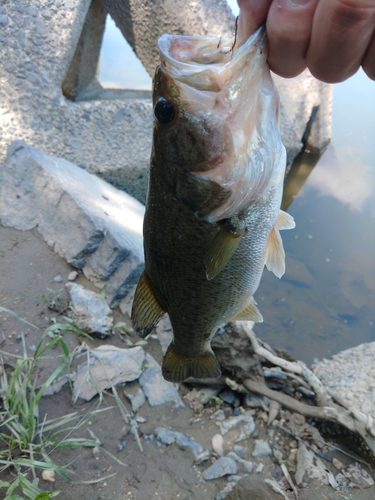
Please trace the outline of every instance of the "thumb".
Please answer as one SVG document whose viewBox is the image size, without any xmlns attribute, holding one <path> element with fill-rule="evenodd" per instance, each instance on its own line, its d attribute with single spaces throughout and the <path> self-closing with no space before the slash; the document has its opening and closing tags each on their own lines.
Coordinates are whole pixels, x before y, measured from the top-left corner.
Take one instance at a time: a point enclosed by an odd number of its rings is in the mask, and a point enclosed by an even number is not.
<svg viewBox="0 0 375 500">
<path fill-rule="evenodd" d="M 273 0 L 237 0 L 240 11 L 237 28 L 237 47 L 243 45 L 252 33 L 266 20 L 268 11 Z"/>
</svg>

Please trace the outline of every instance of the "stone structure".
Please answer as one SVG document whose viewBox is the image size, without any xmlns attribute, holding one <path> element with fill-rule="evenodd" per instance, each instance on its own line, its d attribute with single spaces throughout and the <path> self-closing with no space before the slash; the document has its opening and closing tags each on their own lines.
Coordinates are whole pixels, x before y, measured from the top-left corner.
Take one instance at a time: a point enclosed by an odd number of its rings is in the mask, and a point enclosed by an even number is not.
<svg viewBox="0 0 375 500">
<path fill-rule="evenodd" d="M 47 243 L 59 254 L 75 267 L 82 270 L 84 274 L 100 288 L 105 285 L 106 298 L 112 308 L 121 305 L 122 310 L 129 313 L 135 286 L 144 267 L 142 232 L 144 206 L 126 193 L 119 190 L 104 181 L 63 159 L 49 156 L 35 148 L 27 145 L 22 141 L 14 141 L 8 149 L 8 157 L 0 168 L 0 224 L 22 230 L 30 229 L 36 227 Z"/>
<path fill-rule="evenodd" d="M 375 418 L 375 342 L 369 342 L 342 351 L 328 359 L 324 359 L 312 367 L 314 371 L 324 384 L 328 392 L 332 397 L 346 408 L 353 412 L 360 412 L 371 417 L 373 422 Z"/>
<path fill-rule="evenodd" d="M 0 5 L 0 164 L 4 158 L 7 146 L 15 139 L 22 139 L 47 153 L 64 158 L 108 180 L 144 203 L 147 186 L 147 173 L 151 146 L 152 106 L 149 92 L 130 90 L 104 90 L 95 78 L 106 16 L 109 12 L 151 75 L 158 60 L 156 41 L 162 32 L 207 35 L 228 34 L 233 30 L 234 18 L 225 0 L 198 0 L 187 7 L 184 0 L 167 0 L 158 2 L 153 0 L 7 0 Z M 307 72 L 291 81 L 276 79 L 282 96 L 281 123 L 282 134 L 290 162 L 302 147 L 302 140 L 312 148 L 319 150 L 330 140 L 330 87 L 317 81 Z"/>
</svg>

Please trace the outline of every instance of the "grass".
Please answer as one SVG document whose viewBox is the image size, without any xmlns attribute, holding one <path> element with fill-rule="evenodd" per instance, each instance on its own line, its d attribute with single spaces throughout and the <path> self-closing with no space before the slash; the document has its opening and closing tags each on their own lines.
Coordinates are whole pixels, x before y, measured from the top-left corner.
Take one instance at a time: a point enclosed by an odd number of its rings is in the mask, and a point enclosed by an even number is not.
<svg viewBox="0 0 375 500">
<path fill-rule="evenodd" d="M 70 325 L 55 323 L 44 331 L 33 355 L 28 357 L 24 336 L 22 335 L 22 355 L 13 355 L 0 350 L 0 400 L 2 404 L 0 411 L 0 473 L 9 470 L 17 472 L 13 481 L 0 481 L 0 488 L 6 488 L 4 500 L 46 500 L 59 496 L 59 491 L 42 491 L 38 485 L 37 470 L 50 469 L 70 481 L 72 472 L 51 460 L 51 452 L 62 447 L 74 449 L 81 447 L 98 448 L 98 438 L 92 439 L 70 437 L 72 433 L 86 424 L 96 414 L 111 408 L 91 410 L 84 416 L 73 413 L 49 420 L 42 418 L 39 409 L 40 400 L 45 392 L 64 370 L 69 372 L 74 352 L 70 353 L 61 333 L 66 329 L 88 337 L 86 333 Z M 38 386 L 35 368 L 39 360 L 46 359 L 49 351 L 56 346 L 61 346 L 62 354 L 59 358 L 59 365 L 42 385 Z M 128 414 L 113 387 L 113 393 L 121 412 L 128 423 Z M 37 328 L 11 311 L 0 306 L 0 311 L 11 314 L 30 326 Z M 121 465 L 125 465 L 106 450 L 103 450 Z M 12 361 L 4 363 L 4 357 Z M 99 404 L 102 398 L 100 393 Z"/>
</svg>

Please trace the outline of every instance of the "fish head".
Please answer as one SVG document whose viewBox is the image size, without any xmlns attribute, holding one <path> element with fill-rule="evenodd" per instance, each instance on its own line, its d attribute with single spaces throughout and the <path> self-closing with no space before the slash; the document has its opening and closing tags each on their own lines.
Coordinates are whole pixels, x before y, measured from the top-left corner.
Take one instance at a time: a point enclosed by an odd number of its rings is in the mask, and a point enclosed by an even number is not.
<svg viewBox="0 0 375 500">
<path fill-rule="evenodd" d="M 221 198 L 221 202 L 205 214 L 207 221 L 213 222 L 239 214 L 247 208 L 277 178 L 278 184 L 285 171 L 285 149 L 282 145 L 277 125 L 279 100 L 277 91 L 272 81 L 266 60 L 267 44 L 265 29 L 260 27 L 237 51 L 233 50 L 234 39 L 211 37 L 164 35 L 159 39 L 160 63 L 155 74 L 153 85 L 154 127 L 153 144 L 153 155 L 165 169 L 165 175 L 172 179 L 183 172 L 189 176 L 189 180 L 221 187 L 228 195 Z"/>
<path fill-rule="evenodd" d="M 206 162 L 215 157 L 220 162 L 220 154 L 224 155 L 226 148 L 230 147 L 231 134 L 222 125 L 213 114 L 204 108 L 206 93 L 202 95 L 202 91 L 194 92 L 194 89 L 182 84 L 171 76 L 165 65 L 161 63 L 156 70 L 153 83 L 154 132 L 153 137 L 153 150 L 163 162 L 166 168 L 178 175 L 181 171 L 193 172 L 207 169 Z"/>
</svg>

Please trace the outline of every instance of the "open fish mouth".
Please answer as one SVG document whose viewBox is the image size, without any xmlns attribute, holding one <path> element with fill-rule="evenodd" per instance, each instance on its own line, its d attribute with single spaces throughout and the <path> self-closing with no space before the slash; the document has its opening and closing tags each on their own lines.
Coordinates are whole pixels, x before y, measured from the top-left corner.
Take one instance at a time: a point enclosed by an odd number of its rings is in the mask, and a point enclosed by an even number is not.
<svg viewBox="0 0 375 500">
<path fill-rule="evenodd" d="M 176 80 L 196 89 L 214 92 L 219 92 L 226 83 L 230 79 L 257 54 L 262 55 L 266 50 L 266 29 L 262 27 L 249 38 L 246 43 L 236 50 L 234 37 L 229 38 L 219 37 L 189 36 L 163 35 L 159 40 L 159 46 L 161 61 L 168 74 Z"/>
</svg>

